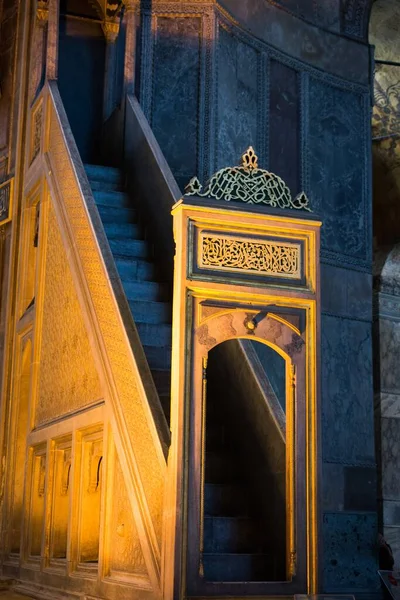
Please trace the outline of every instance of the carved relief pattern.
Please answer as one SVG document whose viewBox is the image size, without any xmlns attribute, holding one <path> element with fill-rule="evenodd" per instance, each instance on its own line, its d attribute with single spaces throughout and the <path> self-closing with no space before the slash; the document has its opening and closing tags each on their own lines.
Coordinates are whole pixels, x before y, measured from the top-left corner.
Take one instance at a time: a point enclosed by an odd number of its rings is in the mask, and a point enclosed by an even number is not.
<svg viewBox="0 0 400 600">
<path fill-rule="evenodd" d="M 40 104 L 36 109 L 33 114 L 32 137 L 32 141 L 31 162 L 36 158 L 40 151 L 41 143 L 42 126 L 43 106 L 41 102 Z"/>
<path fill-rule="evenodd" d="M 369 234 L 369 226 L 370 218 L 368 206 L 368 168 L 367 164 L 369 153 L 366 143 L 367 138 L 367 123 L 369 97 L 365 94 L 357 94 L 322 82 L 310 77 L 309 86 L 309 105 L 307 143 L 308 165 L 311 202 L 316 213 L 321 215 L 324 226 L 321 231 L 321 244 L 324 258 L 336 258 L 339 253 L 347 263 L 366 263 L 370 257 Z"/>
<path fill-rule="evenodd" d="M 232 271 L 255 273 L 280 277 L 300 279 L 301 274 L 301 262 L 300 245 L 275 241 L 256 241 L 243 238 L 239 239 L 234 238 L 208 235 L 202 235 L 200 267 L 215 268 Z"/>
<path fill-rule="evenodd" d="M 98 377 L 91 355 L 91 348 L 67 259 L 58 227 L 54 210 L 50 203 L 49 212 L 43 311 L 43 323 L 39 379 L 39 392 L 35 417 L 36 425 L 75 410 L 101 398 L 102 394 Z"/>
<path fill-rule="evenodd" d="M 0 221 L 3 221 L 9 218 L 10 205 L 12 190 L 12 179 L 0 185 Z"/>
<path fill-rule="evenodd" d="M 113 576 L 118 574 L 114 572 L 128 573 L 132 575 L 139 575 L 148 578 L 146 566 L 143 555 L 137 530 L 133 516 L 130 500 L 127 492 L 119 459 L 116 455 L 115 462 L 112 512 L 110 532 L 110 568 Z"/>
<path fill-rule="evenodd" d="M 151 536 L 153 526 L 156 539 L 152 539 L 154 550 L 159 551 L 161 546 L 164 481 L 165 460 L 156 445 L 159 441 L 157 434 L 151 427 L 143 394 L 139 389 L 131 351 L 120 318 L 115 299 L 112 294 L 109 281 L 99 249 L 94 236 L 85 200 L 91 197 L 91 191 L 84 178 L 80 179 L 81 193 L 72 164 L 72 160 L 79 169 L 80 157 L 71 141 L 67 149 L 54 107 L 51 105 L 50 124 L 49 150 L 52 167 L 57 179 L 62 199 L 72 231 L 94 310 L 114 379 L 118 400 L 113 407 L 125 423 L 125 430 L 128 436 L 128 456 L 132 451 L 140 476 L 140 481 L 145 493 L 148 511 L 151 516 L 151 523 L 147 522 L 148 531 Z"/>
<path fill-rule="evenodd" d="M 70 475 L 72 458 L 71 449 L 66 449 L 63 453 L 63 460 L 62 471 L 61 486 L 60 495 L 64 496 L 68 494 L 70 479 Z"/>
<path fill-rule="evenodd" d="M 100 488 L 101 476 L 101 466 L 103 455 L 103 440 L 99 440 L 91 443 L 91 448 L 89 456 L 89 472 L 88 493 L 94 493 L 98 492 Z"/>
<path fill-rule="evenodd" d="M 39 497 L 40 497 L 44 496 L 45 488 L 46 465 L 46 456 L 41 454 L 40 458 L 39 469 L 38 484 L 38 488 L 37 492 Z"/>
</svg>

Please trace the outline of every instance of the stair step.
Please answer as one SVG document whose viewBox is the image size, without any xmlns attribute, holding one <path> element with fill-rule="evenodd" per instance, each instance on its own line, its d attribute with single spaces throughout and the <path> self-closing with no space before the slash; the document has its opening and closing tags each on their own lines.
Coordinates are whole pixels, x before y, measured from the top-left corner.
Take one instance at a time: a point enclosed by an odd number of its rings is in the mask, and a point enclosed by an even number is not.
<svg viewBox="0 0 400 600">
<path fill-rule="evenodd" d="M 204 551 L 212 553 L 228 553 L 259 552 L 263 550 L 259 534 L 260 528 L 258 523 L 248 517 L 204 517 Z"/>
<path fill-rule="evenodd" d="M 218 449 L 223 450 L 227 445 L 226 425 L 223 423 L 216 422 L 209 418 L 209 413 L 207 412 L 206 439 L 206 445 L 207 451 L 214 451 Z"/>
<path fill-rule="evenodd" d="M 204 488 L 204 511 L 206 516 L 224 516 L 228 517 L 237 516 L 248 516 L 248 506 L 246 490 L 237 485 L 214 483 L 205 483 Z"/>
<path fill-rule="evenodd" d="M 114 255 L 120 257 L 125 257 L 148 258 L 152 255 L 152 249 L 150 244 L 143 240 L 136 240 L 116 239 L 111 238 L 109 241 L 110 247 Z"/>
<path fill-rule="evenodd" d="M 230 582 L 273 581 L 276 570 L 274 557 L 270 554 L 245 554 L 223 553 L 203 553 L 203 562 L 205 579 L 209 581 Z"/>
<path fill-rule="evenodd" d="M 111 167 L 103 166 L 99 165 L 85 164 L 84 167 L 89 180 L 93 180 L 101 182 L 105 182 L 122 184 L 124 180 L 123 172 L 119 169 Z"/>
<path fill-rule="evenodd" d="M 143 345 L 150 346 L 159 346 L 163 347 L 167 346 L 171 346 L 172 342 L 172 326 L 169 324 L 155 324 L 141 323 L 136 320 L 136 325 Z"/>
<path fill-rule="evenodd" d="M 156 370 L 156 369 L 152 371 L 153 378 L 157 389 L 160 395 L 168 395 L 170 398 L 171 382 L 171 374 L 170 370 Z"/>
<path fill-rule="evenodd" d="M 238 478 L 238 467 L 233 459 L 229 454 L 213 452 L 206 452 L 205 473 L 205 483 L 232 483 Z"/>
<path fill-rule="evenodd" d="M 171 307 L 169 303 L 137 300 L 130 300 L 129 302 L 134 319 L 138 322 L 147 323 L 169 323 L 171 319 Z"/>
<path fill-rule="evenodd" d="M 130 200 L 129 195 L 123 192 L 109 191 L 93 191 L 93 195 L 97 205 L 100 206 L 110 206 L 120 208 L 130 208 L 131 204 Z"/>
<path fill-rule="evenodd" d="M 108 206 L 98 205 L 98 210 L 102 220 L 104 224 L 109 223 L 134 223 L 137 219 L 137 213 L 135 209 L 129 208 L 120 208 L 113 206 Z"/>
<path fill-rule="evenodd" d="M 156 370 L 171 369 L 171 347 L 159 347 L 143 345 L 144 350 L 151 370 Z"/>
<path fill-rule="evenodd" d="M 125 281 L 154 281 L 155 277 L 155 267 L 154 263 L 145 260 L 135 259 L 128 259 L 118 258 L 116 261 L 117 268 L 121 278 Z"/>
<path fill-rule="evenodd" d="M 143 238 L 142 228 L 138 224 L 130 223 L 107 223 L 104 227 L 108 237 L 111 238 L 118 238 L 139 239 Z"/>
<path fill-rule="evenodd" d="M 99 192 L 108 191 L 113 191 L 122 192 L 124 187 L 125 186 L 121 183 L 115 183 L 103 181 L 97 181 L 90 178 L 89 177 L 89 181 L 92 191 L 94 192 L 101 191 Z"/>
<path fill-rule="evenodd" d="M 127 281 L 123 279 L 122 280 L 125 293 L 129 301 L 134 300 L 139 300 L 143 301 L 148 300 L 153 302 L 157 302 L 163 299 L 165 292 L 162 284 L 150 281 Z M 139 322 L 139 317 L 138 313 L 133 313 L 134 319 Z"/>
</svg>

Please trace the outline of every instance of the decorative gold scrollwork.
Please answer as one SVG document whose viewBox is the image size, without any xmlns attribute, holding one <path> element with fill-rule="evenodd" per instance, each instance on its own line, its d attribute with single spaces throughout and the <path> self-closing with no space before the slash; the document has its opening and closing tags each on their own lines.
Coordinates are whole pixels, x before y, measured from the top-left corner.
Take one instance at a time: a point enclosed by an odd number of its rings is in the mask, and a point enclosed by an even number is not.
<svg viewBox="0 0 400 600">
<path fill-rule="evenodd" d="M 13 179 L 11 179 L 0 185 L 0 224 L 10 219 L 10 210 L 11 202 L 13 187 Z"/>
<path fill-rule="evenodd" d="M 282 277 L 299 279 L 301 275 L 301 253 L 299 244 L 268 240 L 251 240 L 244 238 L 238 238 L 202 233 L 200 240 L 200 267 L 224 269 L 225 270 L 246 272 Z"/>
<path fill-rule="evenodd" d="M 311 211 L 306 193 L 302 192 L 293 199 L 290 190 L 283 180 L 278 176 L 258 167 L 258 158 L 251 146 L 242 156 L 242 166 L 223 168 L 216 172 L 205 186 L 204 190 L 197 177 L 193 177 L 185 189 L 185 195 L 202 197 L 228 201 L 239 201 L 251 204 L 264 204 L 272 207 L 284 209 L 286 208 Z"/>
<path fill-rule="evenodd" d="M 43 110 L 42 101 L 39 105 L 35 110 L 33 114 L 32 138 L 31 155 L 31 163 L 37 157 L 40 152 L 41 146 L 42 126 Z"/>
</svg>

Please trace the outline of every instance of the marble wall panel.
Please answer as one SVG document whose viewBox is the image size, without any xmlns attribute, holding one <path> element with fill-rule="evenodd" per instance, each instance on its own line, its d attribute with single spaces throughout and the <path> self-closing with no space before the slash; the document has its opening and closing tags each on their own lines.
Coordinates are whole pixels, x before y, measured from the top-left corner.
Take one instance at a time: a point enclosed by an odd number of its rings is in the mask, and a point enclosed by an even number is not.
<svg viewBox="0 0 400 600">
<path fill-rule="evenodd" d="M 400 527 L 396 527 L 384 526 L 383 534 L 387 542 L 391 547 L 393 554 L 395 562 L 395 566 L 398 570 L 400 563 Z"/>
<path fill-rule="evenodd" d="M 270 65 L 270 96 L 269 117 L 270 121 L 269 134 L 269 170 L 279 175 L 286 183 L 295 197 L 300 191 L 300 129 L 299 125 L 300 117 L 300 77 L 297 71 L 273 59 Z"/>
<path fill-rule="evenodd" d="M 320 80 L 310 77 L 309 88 L 309 113 L 307 139 L 307 162 L 309 174 L 310 197 L 314 211 L 322 217 L 323 223 L 321 234 L 322 250 L 346 255 L 351 263 L 355 259 L 368 260 L 371 251 L 367 245 L 370 234 L 369 227 L 367 157 L 365 120 L 366 112 L 366 96 L 332 86 Z"/>
<path fill-rule="evenodd" d="M 347 511 L 352 512 L 357 511 L 376 512 L 377 508 L 376 493 L 376 471 L 375 467 L 348 466 L 341 464 L 329 463 L 325 463 L 323 468 L 324 472 L 322 490 L 322 507 L 324 511 L 334 512 Z"/>
<path fill-rule="evenodd" d="M 197 172 L 199 88 L 200 78 L 200 41 L 201 21 L 199 17 L 158 17 L 154 45 L 153 79 L 154 83 L 151 122 L 156 137 L 179 184 L 182 189 Z"/>
<path fill-rule="evenodd" d="M 261 101 L 258 86 L 259 81 L 258 64 L 259 59 L 258 52 L 248 45 L 242 42 L 221 26 L 219 30 L 218 47 L 218 80 L 217 138 L 216 167 L 220 168 L 239 164 L 241 156 L 250 144 L 258 151 L 258 106 Z"/>
<path fill-rule="evenodd" d="M 388 392 L 392 394 L 400 394 L 400 371 L 399 367 L 400 347 L 400 322 L 396 322 L 386 319 L 379 319 L 379 363 L 380 385 L 381 392 Z"/>
<path fill-rule="evenodd" d="M 262 0 L 224 0 L 224 6 L 240 24 L 260 39 L 291 56 L 308 63 L 324 71 L 352 81 L 367 84 L 369 80 L 369 51 L 368 46 L 343 36 L 321 29 L 321 14 L 326 11 L 338 29 L 339 3 L 333 6 L 333 12 L 330 9 L 334 0 L 315 2 L 318 25 L 314 25 L 295 17 L 286 10 L 281 10 L 279 6 L 275 6 L 275 2 L 266 2 Z M 348 17 L 347 22 L 355 26 L 353 31 L 359 31 L 361 23 L 354 25 L 354 19 L 368 13 L 369 0 L 347 0 L 350 6 L 361 5 L 366 9 L 366 13 L 357 6 L 355 11 L 348 11 Z M 305 2 L 297 2 L 299 9 Z"/>
<path fill-rule="evenodd" d="M 400 419 L 394 418 L 382 418 L 380 424 L 381 437 L 380 441 L 381 445 L 380 450 L 381 454 L 382 472 L 381 476 L 382 486 L 382 497 L 386 500 L 391 500 L 398 501 L 400 497 Z"/>
<path fill-rule="evenodd" d="M 321 349 L 323 457 L 325 461 L 363 465 L 374 465 L 374 434 L 372 384 L 372 333 L 370 323 L 322 315 L 322 345 Z"/>
<path fill-rule="evenodd" d="M 396 418 L 400 418 L 400 394 L 398 393 L 378 392 L 375 396 L 375 407 L 378 413 L 379 417 Z"/>
<path fill-rule="evenodd" d="M 377 549 L 376 545 L 377 525 L 375 514 L 340 513 L 326 513 L 323 518 L 323 538 L 324 546 L 323 583 L 325 592 L 353 590 L 370 592 L 379 589 L 379 580 L 377 572 Z"/>
<path fill-rule="evenodd" d="M 382 509 L 384 522 L 386 527 L 400 527 L 400 500 L 394 501 L 384 500 L 382 505 Z"/>
<path fill-rule="evenodd" d="M 326 264 L 321 264 L 321 309 L 323 313 L 328 313 L 346 317 L 353 317 L 359 319 L 371 320 L 372 316 L 372 276 L 368 273 L 358 272 L 335 266 Z"/>
</svg>

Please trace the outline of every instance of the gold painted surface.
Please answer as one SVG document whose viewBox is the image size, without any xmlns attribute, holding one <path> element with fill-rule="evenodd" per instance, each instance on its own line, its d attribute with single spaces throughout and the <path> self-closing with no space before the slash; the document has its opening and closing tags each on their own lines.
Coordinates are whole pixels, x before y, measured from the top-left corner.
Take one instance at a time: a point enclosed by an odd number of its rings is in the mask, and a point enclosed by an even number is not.
<svg viewBox="0 0 400 600">
<path fill-rule="evenodd" d="M 143 516 L 152 520 L 146 524 L 153 555 L 159 561 L 161 550 L 163 502 L 165 465 L 159 438 L 156 438 L 149 421 L 149 409 L 145 404 L 146 400 L 143 391 L 139 389 L 138 372 L 135 368 L 129 343 L 121 323 L 120 315 L 112 292 L 84 201 L 77 182 L 54 105 L 50 104 L 48 149 L 52 167 L 58 186 L 79 257 L 80 263 L 88 288 L 97 324 L 99 328 L 115 386 L 116 396 L 113 397 L 113 409 L 117 426 L 122 425 L 120 433 L 129 450 L 127 457 L 134 455 L 135 463 L 131 468 L 141 478 L 133 483 L 146 495 L 142 500 Z M 156 536 L 154 540 L 151 529 L 152 527 Z"/>
<path fill-rule="evenodd" d="M 52 501 L 52 506 L 50 554 L 51 558 L 61 559 L 65 559 L 67 555 L 68 532 L 69 510 L 70 500 L 69 496 L 70 482 L 70 475 L 72 460 L 71 438 L 68 443 L 60 444 L 55 447 L 55 462 Z"/>
<path fill-rule="evenodd" d="M 200 236 L 199 253 L 199 267 L 229 271 L 289 278 L 300 279 L 301 275 L 301 249 L 299 244 L 284 242 L 252 239 L 218 235 L 202 232 Z"/>
<path fill-rule="evenodd" d="M 42 124 L 43 114 L 43 104 L 40 100 L 38 104 L 35 108 L 32 113 L 31 139 L 31 163 L 37 157 L 40 151 L 41 145 Z"/>
<path fill-rule="evenodd" d="M 79 543 L 78 562 L 81 564 L 94 564 L 98 562 L 99 554 L 100 531 L 101 515 L 101 493 L 103 482 L 103 444 L 102 431 L 83 436 L 82 449 L 81 480 L 80 500 L 79 537 Z"/>
<path fill-rule="evenodd" d="M 137 529 L 133 518 L 131 506 L 124 480 L 122 470 L 118 456 L 115 454 L 115 460 L 112 503 L 111 515 L 110 546 L 109 545 L 110 556 L 109 567 L 111 576 L 116 577 L 126 574 L 139 576 L 148 580 L 148 575 Z"/>
<path fill-rule="evenodd" d="M 12 178 L 0 185 L 0 224 L 2 225 L 9 221 L 11 218 L 12 205 L 13 191 L 14 178 Z"/>
<path fill-rule="evenodd" d="M 43 323 L 39 375 L 39 390 L 35 416 L 35 426 L 85 406 L 101 398 L 102 393 L 98 376 L 92 356 L 90 344 L 67 258 L 53 208 L 50 202 L 49 211 L 47 249 L 45 267 L 45 279 L 43 309 Z"/>
</svg>

